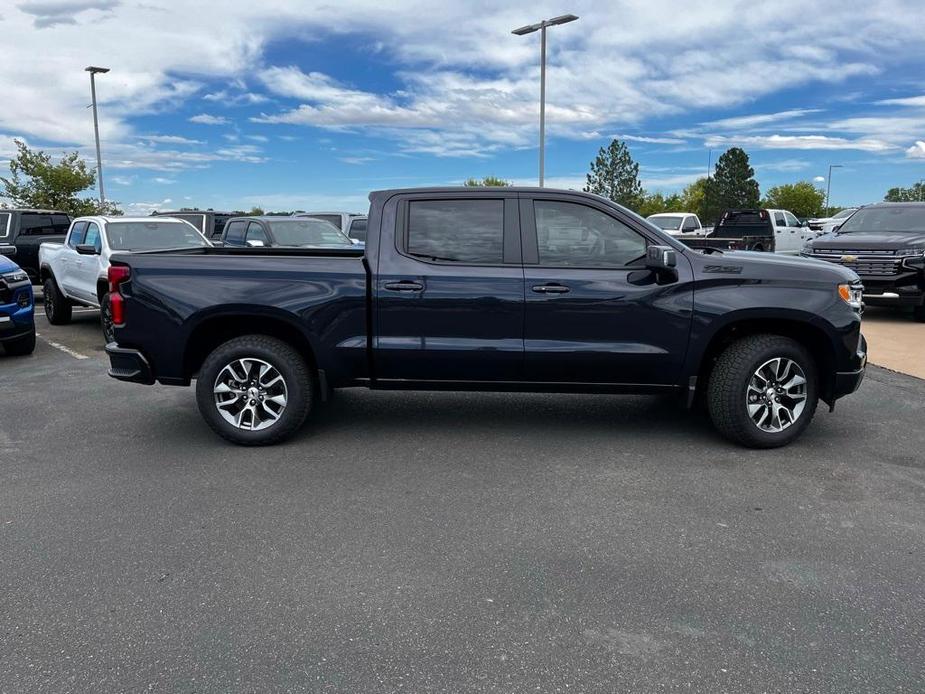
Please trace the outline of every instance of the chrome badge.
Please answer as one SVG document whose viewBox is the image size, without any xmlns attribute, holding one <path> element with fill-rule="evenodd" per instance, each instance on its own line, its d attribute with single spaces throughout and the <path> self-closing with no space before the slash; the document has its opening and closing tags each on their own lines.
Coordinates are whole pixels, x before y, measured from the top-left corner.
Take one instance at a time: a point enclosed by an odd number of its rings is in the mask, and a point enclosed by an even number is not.
<svg viewBox="0 0 925 694">
<path fill-rule="evenodd" d="M 840 262 L 844 264 L 848 264 L 857 262 L 858 258 L 856 255 L 841 255 Z"/>
</svg>

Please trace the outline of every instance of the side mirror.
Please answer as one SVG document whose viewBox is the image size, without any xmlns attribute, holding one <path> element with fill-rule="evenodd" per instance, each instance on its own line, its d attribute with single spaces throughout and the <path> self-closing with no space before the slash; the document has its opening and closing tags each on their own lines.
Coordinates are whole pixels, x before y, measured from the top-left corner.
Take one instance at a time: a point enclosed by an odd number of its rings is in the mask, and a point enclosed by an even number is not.
<svg viewBox="0 0 925 694">
<path fill-rule="evenodd" d="M 17 255 L 17 250 L 16 246 L 3 244 L 5 245 L 0 245 L 0 255 L 11 257 Z"/>
<path fill-rule="evenodd" d="M 245 241 L 248 247 L 266 247 L 264 241 L 256 239 L 255 239 Z"/>
<path fill-rule="evenodd" d="M 668 246 L 662 246 L 654 245 L 648 247 L 646 255 L 646 268 L 653 270 L 660 271 L 672 269 L 677 266 L 677 258 L 676 251 L 672 248 Z"/>
<path fill-rule="evenodd" d="M 839 231 L 842 225 L 840 224 L 835 226 L 831 229 L 832 234 L 833 233 L 835 233 Z"/>
<path fill-rule="evenodd" d="M 78 244 L 75 249 L 78 254 L 85 255 L 98 255 L 99 253 L 95 245 L 91 244 Z"/>
</svg>

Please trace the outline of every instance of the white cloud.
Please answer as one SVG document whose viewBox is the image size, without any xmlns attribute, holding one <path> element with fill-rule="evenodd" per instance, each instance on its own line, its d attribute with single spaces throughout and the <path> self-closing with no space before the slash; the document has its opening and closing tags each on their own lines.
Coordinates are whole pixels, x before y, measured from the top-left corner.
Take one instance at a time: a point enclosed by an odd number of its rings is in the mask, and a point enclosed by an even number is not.
<svg viewBox="0 0 925 694">
<path fill-rule="evenodd" d="M 702 123 L 704 127 L 715 130 L 738 130 L 771 124 L 802 117 L 807 114 L 818 113 L 821 109 L 794 109 L 768 114 L 758 114 L 726 118 Z"/>
<path fill-rule="evenodd" d="M 746 146 L 758 149 L 831 150 L 856 150 L 872 152 L 886 152 L 895 150 L 895 146 L 882 140 L 874 139 L 851 139 L 818 135 L 792 136 L 775 134 L 771 135 L 742 136 L 732 137 L 713 135 L 706 137 L 706 145 L 712 147 Z"/>
<path fill-rule="evenodd" d="M 149 142 L 179 145 L 198 145 L 205 144 L 200 140 L 192 139 L 173 135 L 144 135 L 138 138 Z"/>
<path fill-rule="evenodd" d="M 925 95 L 920 95 L 918 96 L 899 98 L 887 99 L 874 102 L 879 105 L 893 105 L 919 107 L 925 107 Z"/>
<path fill-rule="evenodd" d="M 155 183 L 164 185 L 168 185 L 176 183 L 176 179 L 174 179 L 163 177 L 155 177 L 151 180 Z"/>
<path fill-rule="evenodd" d="M 343 157 L 339 158 L 339 161 L 349 164 L 354 165 L 359 165 L 375 161 L 375 158 L 371 157 L 357 156 L 352 157 Z"/>
<path fill-rule="evenodd" d="M 919 139 L 915 144 L 906 150 L 906 157 L 913 159 L 925 159 L 925 141 Z"/>
<path fill-rule="evenodd" d="M 616 138 L 631 142 L 659 144 L 671 144 L 675 145 L 686 144 L 686 140 L 674 137 L 648 136 L 642 136 L 626 134 L 613 136 Z"/>
<path fill-rule="evenodd" d="M 97 10 L 105 13 L 111 11 L 120 4 L 120 0 L 29 0 L 21 3 L 17 6 L 19 10 L 34 17 L 34 26 L 38 29 L 52 27 L 59 25 L 73 25 L 78 23 L 76 19 L 89 10 Z"/>
<path fill-rule="evenodd" d="M 824 183 L 827 179 L 823 176 L 817 176 L 813 178 L 813 182 L 818 183 Z"/>
<path fill-rule="evenodd" d="M 226 117 L 210 114 L 202 113 L 189 118 L 189 122 L 206 125 L 223 125 L 231 123 Z"/>
</svg>

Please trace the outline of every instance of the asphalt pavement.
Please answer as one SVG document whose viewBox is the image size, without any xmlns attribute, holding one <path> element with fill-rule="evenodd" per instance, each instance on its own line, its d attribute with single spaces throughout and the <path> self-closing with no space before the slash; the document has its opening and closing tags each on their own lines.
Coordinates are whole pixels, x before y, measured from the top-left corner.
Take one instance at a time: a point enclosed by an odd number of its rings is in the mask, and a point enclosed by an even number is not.
<svg viewBox="0 0 925 694">
<path fill-rule="evenodd" d="M 657 397 L 339 392 L 289 444 L 263 449 L 237 448 L 217 438 L 200 419 L 191 389 L 135 386 L 108 379 L 96 314 L 87 312 L 62 329 L 39 319 L 40 344 L 32 358 L 0 358 L 0 558 L 0 692 L 242 691 L 407 692 L 922 692 L 925 683 L 925 381 L 872 367 L 860 392 L 840 402 L 834 415 L 821 408 L 806 435 L 789 448 L 758 453 L 720 440 L 706 420 Z"/>
</svg>

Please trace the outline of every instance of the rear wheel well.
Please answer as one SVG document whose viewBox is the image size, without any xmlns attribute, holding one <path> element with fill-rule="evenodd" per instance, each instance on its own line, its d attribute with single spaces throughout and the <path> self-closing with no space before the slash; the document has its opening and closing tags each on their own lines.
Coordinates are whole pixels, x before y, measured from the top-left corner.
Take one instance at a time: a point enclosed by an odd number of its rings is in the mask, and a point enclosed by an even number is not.
<svg viewBox="0 0 925 694">
<path fill-rule="evenodd" d="M 102 304 L 102 300 L 105 295 L 109 292 L 108 280 L 98 279 L 97 284 L 97 296 L 100 304 Z"/>
<path fill-rule="evenodd" d="M 309 341 L 299 329 L 284 320 L 260 316 L 247 316 L 236 315 L 211 318 L 198 325 L 190 336 L 184 355 L 184 375 L 189 378 L 195 376 L 201 367 L 206 357 L 216 348 L 229 340 L 246 335 L 264 335 L 277 338 L 289 344 L 301 354 L 312 371 L 317 371 L 317 363 Z"/>
<path fill-rule="evenodd" d="M 724 327 L 711 340 L 702 358 L 697 380 L 697 391 L 698 397 L 706 392 L 710 375 L 720 354 L 731 344 L 746 336 L 758 334 L 780 335 L 794 340 L 807 349 L 815 361 L 819 378 L 818 388 L 821 399 L 829 403 L 834 386 L 834 373 L 836 360 L 834 350 L 828 337 L 823 330 L 808 323 L 795 320 L 761 319 L 740 321 Z"/>
</svg>

